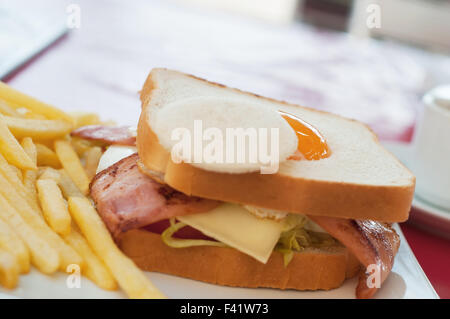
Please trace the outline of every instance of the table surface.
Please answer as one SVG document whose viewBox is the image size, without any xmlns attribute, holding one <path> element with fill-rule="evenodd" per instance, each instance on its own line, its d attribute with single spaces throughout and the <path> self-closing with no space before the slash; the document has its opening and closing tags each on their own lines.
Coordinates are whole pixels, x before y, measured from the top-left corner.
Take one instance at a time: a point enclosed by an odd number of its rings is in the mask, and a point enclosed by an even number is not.
<svg viewBox="0 0 450 319">
<path fill-rule="evenodd" d="M 270 25 L 260 21 L 213 11 L 181 6 L 167 1 L 134 1 L 132 6 L 125 5 L 123 1 L 84 1 L 78 1 L 81 9 L 81 28 L 75 29 L 10 76 L 7 80 L 11 85 L 42 100 L 68 110 L 95 111 L 121 123 L 136 124 L 140 110 L 138 92 L 152 66 L 173 68 L 248 91 L 344 115 L 368 123 L 382 139 L 407 141 L 411 139 L 416 113 L 421 108 L 420 97 L 424 91 L 442 79 L 444 71 L 450 73 L 450 59 L 445 56 L 424 52 L 388 42 L 354 39 L 345 34 L 325 31 L 299 24 L 291 25 Z M 434 236 L 407 223 L 400 226 L 419 262 L 441 298 L 450 298 L 450 241 Z M 26 8 L 38 14 L 39 10 L 59 11 L 64 18 L 69 2 L 48 0 L 38 8 L 30 7 L 29 1 Z M 436 77 L 436 69 L 441 78 Z"/>
</svg>

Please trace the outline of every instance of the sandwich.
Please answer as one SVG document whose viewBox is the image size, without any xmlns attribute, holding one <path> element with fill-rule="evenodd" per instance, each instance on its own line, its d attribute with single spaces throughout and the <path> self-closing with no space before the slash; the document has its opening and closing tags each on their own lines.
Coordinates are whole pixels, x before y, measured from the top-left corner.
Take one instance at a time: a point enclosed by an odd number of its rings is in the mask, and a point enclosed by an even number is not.
<svg viewBox="0 0 450 319">
<path fill-rule="evenodd" d="M 407 221 L 414 191 L 415 177 L 396 158 L 381 146 L 374 133 L 362 123 L 336 115 L 255 95 L 175 71 L 164 69 L 152 69 L 140 93 L 142 108 L 137 130 L 134 134 L 128 127 L 82 127 L 71 134 L 110 144 L 100 161 L 98 172 L 90 184 L 90 192 L 100 215 L 119 247 L 143 270 L 168 274 L 219 285 L 256 288 L 261 287 L 302 290 L 329 290 L 341 286 L 346 279 L 359 276 L 356 298 L 371 298 L 387 278 L 393 266 L 400 240 L 391 223 Z M 189 133 L 195 132 L 200 120 L 206 135 L 199 139 L 200 147 L 187 142 L 185 149 L 180 147 L 180 128 Z M 224 137 L 230 128 L 248 133 L 245 138 L 229 147 L 211 142 L 214 137 Z M 251 128 L 267 138 L 266 156 L 252 157 Z M 235 152 L 229 159 L 223 160 L 222 150 Z"/>
</svg>

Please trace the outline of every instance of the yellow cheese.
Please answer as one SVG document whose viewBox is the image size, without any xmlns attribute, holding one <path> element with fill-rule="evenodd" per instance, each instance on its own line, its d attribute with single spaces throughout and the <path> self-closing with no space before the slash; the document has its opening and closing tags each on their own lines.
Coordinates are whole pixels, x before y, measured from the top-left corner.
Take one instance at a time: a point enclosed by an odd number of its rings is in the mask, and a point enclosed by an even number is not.
<svg viewBox="0 0 450 319">
<path fill-rule="evenodd" d="M 177 217 L 178 220 L 225 244 L 251 256 L 262 263 L 266 263 L 270 256 L 283 230 L 283 224 L 274 220 L 258 218 L 239 205 L 226 203 L 208 212 Z"/>
</svg>

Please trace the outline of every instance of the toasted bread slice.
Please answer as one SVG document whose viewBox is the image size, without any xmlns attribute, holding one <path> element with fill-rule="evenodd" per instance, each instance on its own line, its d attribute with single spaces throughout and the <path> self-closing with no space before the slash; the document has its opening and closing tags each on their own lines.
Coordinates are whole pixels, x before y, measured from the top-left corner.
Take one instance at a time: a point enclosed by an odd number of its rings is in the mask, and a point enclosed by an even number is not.
<svg viewBox="0 0 450 319">
<path fill-rule="evenodd" d="M 143 270 L 164 273 L 220 285 L 251 288 L 262 287 L 303 290 L 327 290 L 339 287 L 346 278 L 350 278 L 356 275 L 360 269 L 360 264 L 354 256 L 343 246 L 334 246 L 323 249 L 307 249 L 294 255 L 290 263 L 285 267 L 281 253 L 274 251 L 266 264 L 261 263 L 249 256 L 232 248 L 207 246 L 199 246 L 187 248 L 172 248 L 165 245 L 162 241 L 160 235 L 143 230 L 133 230 L 124 234 L 119 243 L 121 250 L 127 255 Z"/>
<path fill-rule="evenodd" d="M 391 154 L 381 146 L 375 134 L 366 126 L 360 122 L 332 114 L 259 96 L 244 92 L 178 72 L 164 69 L 153 69 L 149 75 L 141 92 L 142 110 L 138 126 L 137 146 L 140 158 L 145 167 L 163 177 L 165 183 L 186 194 L 229 202 L 251 205 L 294 213 L 356 219 L 368 219 L 386 222 L 404 222 L 408 217 L 415 186 L 415 176 Z M 289 160 L 281 163 L 277 174 L 264 175 L 258 172 L 237 174 L 223 173 L 205 170 L 186 163 L 175 164 L 170 157 L 170 153 L 159 143 L 159 139 L 150 125 L 149 113 L 151 108 L 162 108 L 169 103 L 194 96 L 216 96 L 222 99 L 230 97 L 260 104 L 293 114 L 315 127 L 324 137 L 331 151 L 331 157 L 319 160 Z"/>
</svg>

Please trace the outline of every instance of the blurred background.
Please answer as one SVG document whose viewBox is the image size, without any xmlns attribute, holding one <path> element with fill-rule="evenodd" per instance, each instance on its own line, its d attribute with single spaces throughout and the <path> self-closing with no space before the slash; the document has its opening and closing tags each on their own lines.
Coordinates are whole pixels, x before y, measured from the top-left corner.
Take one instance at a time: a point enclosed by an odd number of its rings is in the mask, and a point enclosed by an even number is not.
<svg viewBox="0 0 450 319">
<path fill-rule="evenodd" d="M 151 68 L 156 66 L 176 69 L 264 95 L 341 114 L 367 123 L 384 139 L 407 139 L 411 136 L 416 113 L 422 94 L 431 87 L 450 80 L 450 0 L 387 0 L 383 1 L 347 0 L 183 0 L 157 1 L 143 0 L 129 1 L 107 0 L 60 1 L 42 0 L 36 1 L 2 0 L 0 6 L 0 76 L 28 92 L 65 109 L 108 110 L 107 116 L 128 124 L 135 123 L 139 112 L 137 93 Z M 39 62 L 27 64 L 28 76 L 13 78 L 22 71 L 16 67 L 63 35 L 67 34 L 38 58 Z M 119 112 L 124 106 L 130 109 L 125 115 Z"/>
<path fill-rule="evenodd" d="M 20 90 L 65 110 L 93 111 L 101 114 L 102 118 L 114 120 L 121 124 L 136 125 L 140 112 L 139 91 L 152 67 L 166 67 L 189 73 L 234 87 L 278 99 L 340 114 L 366 123 L 384 140 L 410 142 L 418 112 L 423 108 L 421 98 L 425 92 L 439 84 L 450 83 L 450 0 L 164 0 L 138 0 L 130 1 L 108 0 L 0 0 L 0 78 Z M 401 226 L 422 266 L 441 297 L 450 298 L 449 241 L 428 234 L 438 232 L 434 227 L 427 234 L 406 225 Z M 445 223 L 435 219 L 435 225 Z"/>
</svg>

